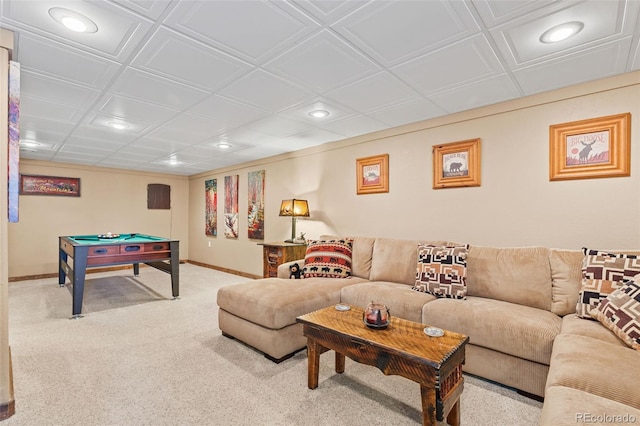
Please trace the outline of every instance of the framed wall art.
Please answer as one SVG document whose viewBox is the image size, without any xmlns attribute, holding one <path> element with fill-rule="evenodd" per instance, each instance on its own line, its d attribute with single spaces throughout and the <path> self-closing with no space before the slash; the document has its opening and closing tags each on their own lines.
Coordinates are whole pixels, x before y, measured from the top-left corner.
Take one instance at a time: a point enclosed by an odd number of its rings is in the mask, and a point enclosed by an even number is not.
<svg viewBox="0 0 640 426">
<path fill-rule="evenodd" d="M 356 159 L 356 168 L 357 194 L 385 193 L 389 191 L 389 171 L 388 173 L 389 158 L 388 154 L 374 156 Z"/>
<path fill-rule="evenodd" d="M 212 236 L 217 236 L 217 199 L 218 195 L 217 184 L 217 179 L 205 180 L 205 235 Z"/>
<path fill-rule="evenodd" d="M 467 187 L 480 186 L 481 182 L 481 157 L 480 153 L 481 145 L 481 141 L 479 138 L 432 146 L 433 156 L 433 188 L 437 189 L 457 187 Z"/>
<path fill-rule="evenodd" d="M 61 196 L 80 197 L 80 178 L 62 177 L 34 175 L 28 175 L 20 175 L 19 195 L 50 195 Z"/>
<path fill-rule="evenodd" d="M 227 238 L 238 238 L 239 233 L 238 229 L 239 225 L 238 220 L 238 198 L 239 192 L 238 187 L 239 175 L 224 176 L 225 205 L 224 208 L 224 233 Z"/>
<path fill-rule="evenodd" d="M 564 180 L 630 176 L 630 152 L 631 142 L 630 133 L 631 117 L 630 113 L 621 114 L 552 125 L 549 128 L 550 157 L 549 162 L 549 181 Z"/>
<path fill-rule="evenodd" d="M 264 239 L 264 211 L 265 189 L 265 170 L 261 170 L 248 173 L 248 238 L 262 240 Z"/>
</svg>

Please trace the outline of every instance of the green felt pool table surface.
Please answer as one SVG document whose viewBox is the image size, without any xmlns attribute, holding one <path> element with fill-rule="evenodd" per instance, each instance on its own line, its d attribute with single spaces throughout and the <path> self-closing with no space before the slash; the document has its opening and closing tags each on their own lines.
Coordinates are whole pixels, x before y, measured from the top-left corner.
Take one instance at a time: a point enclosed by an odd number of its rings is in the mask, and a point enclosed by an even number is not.
<svg viewBox="0 0 640 426">
<path fill-rule="evenodd" d="M 116 244 L 127 243 L 139 243 L 163 241 L 170 241 L 170 239 L 161 237 L 147 235 L 143 234 L 132 233 L 128 234 L 112 234 L 120 236 L 113 238 L 105 238 L 100 236 L 107 234 L 68 236 L 67 238 L 77 245 L 100 245 L 112 243 Z"/>
</svg>

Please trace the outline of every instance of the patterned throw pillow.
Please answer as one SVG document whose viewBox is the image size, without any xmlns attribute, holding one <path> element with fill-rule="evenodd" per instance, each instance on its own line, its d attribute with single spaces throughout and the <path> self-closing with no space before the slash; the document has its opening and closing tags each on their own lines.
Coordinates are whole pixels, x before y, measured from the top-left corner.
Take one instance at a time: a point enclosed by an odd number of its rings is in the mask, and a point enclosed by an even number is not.
<svg viewBox="0 0 640 426">
<path fill-rule="evenodd" d="M 466 261 L 468 253 L 469 245 L 457 246 L 439 246 L 419 244 L 417 251 L 418 257 L 416 277 L 416 281 L 413 290 L 429 293 L 439 297 L 462 299 L 466 299 L 467 290 L 466 285 L 466 269 L 467 265 Z"/>
<path fill-rule="evenodd" d="M 613 292 L 600 302 L 597 308 L 591 310 L 590 315 L 599 321 L 607 328 L 613 332 L 626 344 L 635 350 L 640 351 L 640 285 L 636 280 L 626 280 L 621 287 Z"/>
<path fill-rule="evenodd" d="M 305 258 L 305 264 L 303 270 L 303 274 L 304 278 L 315 277 L 338 278 L 347 278 L 351 277 L 352 267 L 352 251 L 353 239 L 345 238 L 343 239 L 313 240 L 308 242 Z"/>
<path fill-rule="evenodd" d="M 614 291 L 621 287 L 623 281 L 631 278 L 640 273 L 640 260 L 637 256 L 618 253 L 611 253 L 583 248 L 585 256 L 582 269 L 582 287 L 580 291 L 576 308 L 577 316 L 582 318 L 591 319 L 590 311 L 597 307 L 601 301 Z"/>
</svg>

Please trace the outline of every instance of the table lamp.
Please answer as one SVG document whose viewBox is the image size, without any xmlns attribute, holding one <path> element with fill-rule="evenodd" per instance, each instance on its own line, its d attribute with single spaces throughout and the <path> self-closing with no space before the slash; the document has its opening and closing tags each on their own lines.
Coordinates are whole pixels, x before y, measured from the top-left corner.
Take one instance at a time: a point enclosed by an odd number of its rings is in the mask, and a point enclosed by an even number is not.
<svg viewBox="0 0 640 426">
<path fill-rule="evenodd" d="M 283 200 L 282 199 L 279 216 L 292 216 L 292 224 L 291 239 L 284 241 L 287 242 L 293 243 L 296 237 L 296 217 L 309 217 L 309 211 L 308 204 L 306 200 L 293 199 Z"/>
</svg>

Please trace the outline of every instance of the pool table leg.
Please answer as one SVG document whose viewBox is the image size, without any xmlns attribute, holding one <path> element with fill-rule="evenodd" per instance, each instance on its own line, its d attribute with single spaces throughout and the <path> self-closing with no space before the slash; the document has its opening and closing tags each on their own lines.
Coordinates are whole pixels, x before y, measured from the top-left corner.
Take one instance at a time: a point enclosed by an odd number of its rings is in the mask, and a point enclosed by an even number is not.
<svg viewBox="0 0 640 426">
<path fill-rule="evenodd" d="M 66 279 L 66 273 L 65 269 L 63 265 L 65 265 L 68 259 L 68 254 L 61 249 L 59 251 L 59 285 L 60 287 L 64 287 Z"/>
<path fill-rule="evenodd" d="M 179 298 L 179 242 L 177 241 L 171 241 L 170 244 L 170 252 L 171 250 L 170 259 L 171 274 L 172 292 L 173 298 L 174 300 Z"/>
<path fill-rule="evenodd" d="M 88 247 L 76 247 L 74 251 L 73 281 L 72 308 L 72 319 L 82 318 L 81 314 L 82 310 L 84 287 L 88 253 Z"/>
<path fill-rule="evenodd" d="M 139 274 L 139 263 L 133 263 L 133 268 L 134 276 L 138 276 Z"/>
</svg>

